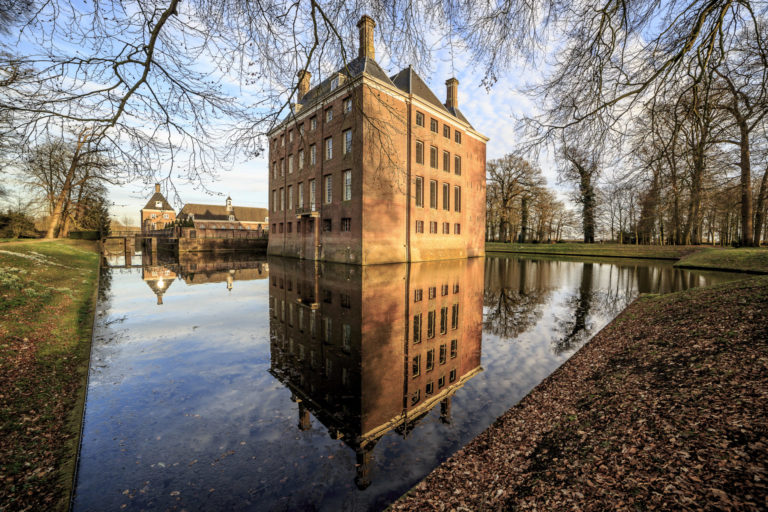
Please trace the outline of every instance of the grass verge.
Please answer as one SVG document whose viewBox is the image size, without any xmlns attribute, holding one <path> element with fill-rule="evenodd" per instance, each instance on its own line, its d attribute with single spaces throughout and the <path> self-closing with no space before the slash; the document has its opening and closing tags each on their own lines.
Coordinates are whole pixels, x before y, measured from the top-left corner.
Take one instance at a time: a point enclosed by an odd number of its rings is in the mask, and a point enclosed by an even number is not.
<svg viewBox="0 0 768 512">
<path fill-rule="evenodd" d="M 487 253 L 511 253 L 562 256 L 606 257 L 622 258 L 678 260 L 675 266 L 682 268 L 692 268 L 762 274 L 768 273 L 768 248 L 723 248 L 707 246 L 670 246 L 568 243 L 558 244 L 513 244 L 489 242 L 485 244 Z"/>
<path fill-rule="evenodd" d="M 768 364 L 768 277 L 754 277 L 717 286 L 664 295 L 640 298 L 513 408 L 389 508 L 397 510 L 467 509 L 472 510 L 763 510 L 768 508 Z"/>
<path fill-rule="evenodd" d="M 8 242 L 0 244 L 0 500 L 3 510 L 67 510 L 79 435 L 90 347 L 93 313 L 97 290 L 99 259 L 96 243 L 87 241 Z"/>
</svg>

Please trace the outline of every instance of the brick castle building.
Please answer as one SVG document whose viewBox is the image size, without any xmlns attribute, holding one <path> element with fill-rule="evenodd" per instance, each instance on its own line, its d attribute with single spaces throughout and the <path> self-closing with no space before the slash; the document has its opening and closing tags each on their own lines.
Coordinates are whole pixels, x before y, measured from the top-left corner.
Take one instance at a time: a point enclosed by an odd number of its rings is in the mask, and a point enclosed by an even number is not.
<svg viewBox="0 0 768 512">
<path fill-rule="evenodd" d="M 309 72 L 299 71 L 298 100 L 291 114 L 269 133 L 269 254 L 356 264 L 368 264 L 472 257 L 484 255 L 486 137 L 476 131 L 458 108 L 458 79 L 447 79 L 446 102 L 441 102 L 410 66 L 389 77 L 376 62 L 373 38 L 375 22 L 365 15 L 358 24 L 360 36 L 359 56 L 311 89 Z"/>
<path fill-rule="evenodd" d="M 140 210 L 141 228 L 143 232 L 162 229 L 171 224 L 176 220 L 176 213 L 163 195 L 160 190 L 160 184 L 156 182 L 154 194 L 150 198 L 144 208 Z"/>
<path fill-rule="evenodd" d="M 231 197 L 227 197 L 225 204 L 216 205 L 188 203 L 183 206 L 178 216 L 180 220 L 193 222 L 195 228 L 201 230 L 220 230 L 224 229 L 237 230 L 261 231 L 268 229 L 268 210 L 264 208 L 234 206 Z"/>
</svg>

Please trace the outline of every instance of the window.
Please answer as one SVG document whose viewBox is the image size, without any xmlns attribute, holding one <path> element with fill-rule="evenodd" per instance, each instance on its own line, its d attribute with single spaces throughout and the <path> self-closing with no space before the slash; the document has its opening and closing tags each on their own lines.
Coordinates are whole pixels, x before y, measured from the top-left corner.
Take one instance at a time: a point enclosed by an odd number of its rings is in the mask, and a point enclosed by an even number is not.
<svg viewBox="0 0 768 512">
<path fill-rule="evenodd" d="M 448 295 L 449 288 L 447 284 L 443 284 L 441 287 L 441 295 L 444 296 Z"/>
<path fill-rule="evenodd" d="M 436 296 L 436 287 L 429 287 L 428 290 L 428 298 L 430 299 L 434 299 Z"/>
<path fill-rule="evenodd" d="M 297 234 L 298 234 L 302 233 L 301 228 L 301 221 L 297 220 L 296 225 L 296 230 Z M 248 225 L 248 229 L 251 229 L 250 225 L 249 227 Z"/>
<path fill-rule="evenodd" d="M 310 118 L 310 130 L 315 130 L 317 127 L 317 118 L 318 117 L 314 116 Z"/>
<path fill-rule="evenodd" d="M 340 303 L 343 308 L 350 309 L 351 307 L 351 298 L 349 294 L 340 294 Z"/>
<path fill-rule="evenodd" d="M 459 318 L 459 304 L 453 304 L 452 308 L 451 325 L 451 329 L 456 329 L 458 328 Z"/>
<path fill-rule="evenodd" d="M 459 285 L 457 282 L 453 287 L 453 292 L 454 294 L 458 294 L 459 292 Z"/>
<path fill-rule="evenodd" d="M 343 113 L 346 114 L 351 112 L 352 108 L 352 100 L 351 98 L 347 98 L 343 100 Z"/>
<path fill-rule="evenodd" d="M 288 210 L 292 210 L 293 208 L 293 186 L 289 184 L 288 189 Z M 232 220 L 234 219 L 229 219 Z"/>
<path fill-rule="evenodd" d="M 423 290 L 421 289 L 415 289 L 414 292 L 414 302 L 418 302 L 422 301 L 423 295 Z"/>
<path fill-rule="evenodd" d="M 303 121 L 302 123 L 298 128 L 298 132 L 300 137 L 303 137 L 305 131 Z"/>
<path fill-rule="evenodd" d="M 326 122 L 328 122 L 332 121 L 333 117 L 333 112 L 332 108 L 328 108 L 325 112 L 325 118 Z"/>
<path fill-rule="evenodd" d="M 345 155 L 351 153 L 352 149 L 352 130 L 348 129 L 343 132 L 343 154 Z"/>
<path fill-rule="evenodd" d="M 445 376 L 441 376 L 438 380 L 438 389 L 440 389 L 444 387 L 445 385 Z"/>
<path fill-rule="evenodd" d="M 346 352 L 351 352 L 351 326 L 348 324 L 343 324 L 342 329 L 342 349 Z"/>
<path fill-rule="evenodd" d="M 284 135 L 281 135 L 280 138 L 281 147 L 284 147 L 285 143 L 285 139 Z"/>
<path fill-rule="evenodd" d="M 436 314 L 434 310 L 428 312 L 428 320 L 427 337 L 432 339 L 435 335 L 435 326 Z"/>
<path fill-rule="evenodd" d="M 454 209 L 457 213 L 461 211 L 461 188 L 458 186 L 454 186 Z"/>
<path fill-rule="evenodd" d="M 156 213 L 152 213 L 151 215 L 150 213 L 150 217 L 151 219 L 155 219 L 157 216 L 157 214 Z"/>
<path fill-rule="evenodd" d="M 446 151 L 443 151 L 443 171 L 449 173 L 450 171 L 450 153 Z"/>
<path fill-rule="evenodd" d="M 443 136 L 446 138 L 450 139 L 450 128 L 448 125 L 444 125 L 443 128 Z"/>
<path fill-rule="evenodd" d="M 438 122 L 436 119 L 432 118 L 431 117 L 430 126 L 430 130 L 435 133 L 438 133 Z"/>
<path fill-rule="evenodd" d="M 424 162 L 424 155 L 423 142 L 419 141 L 416 141 L 416 163 L 421 164 L 425 163 Z"/>
<path fill-rule="evenodd" d="M 310 147 L 310 165 L 315 165 L 316 163 L 316 146 L 317 145 L 313 144 Z"/>
<path fill-rule="evenodd" d="M 425 368 L 426 371 L 430 371 L 434 369 L 434 357 L 435 353 L 434 349 L 431 349 L 427 351 L 427 356 Z"/>
<path fill-rule="evenodd" d="M 343 171 L 343 200 L 346 201 L 351 200 L 352 196 L 352 181 L 351 170 Z"/>
<path fill-rule="evenodd" d="M 415 223 L 415 232 L 418 233 L 423 233 L 424 231 L 424 221 L 422 220 L 417 220 Z"/>
<path fill-rule="evenodd" d="M 425 393 L 427 395 L 432 395 L 434 391 L 434 384 L 431 380 L 426 386 Z"/>
<path fill-rule="evenodd" d="M 328 160 L 332 159 L 333 155 L 333 141 L 332 137 L 329 137 L 325 139 L 325 159 Z"/>
<path fill-rule="evenodd" d="M 293 131 L 294 130 L 291 130 L 288 132 L 289 136 L 289 142 L 293 143 L 293 136 L 294 138 Z"/>
<path fill-rule="evenodd" d="M 332 203 L 332 175 L 325 175 L 324 180 L 325 202 L 327 204 Z"/>
<path fill-rule="evenodd" d="M 327 304 L 332 304 L 332 291 L 330 290 L 323 290 L 323 302 Z"/>
<path fill-rule="evenodd" d="M 416 207 L 423 207 L 423 178 L 418 176 L 415 179 L 415 203 Z"/>
<path fill-rule="evenodd" d="M 420 375 L 420 355 L 416 355 L 412 360 L 412 376 L 415 377 L 419 375 Z"/>
<path fill-rule="evenodd" d="M 323 231 L 326 232 L 331 232 L 332 230 L 332 220 L 330 219 L 324 219 L 323 222 Z"/>
<path fill-rule="evenodd" d="M 273 178 L 277 178 L 277 162 L 275 161 L 272 166 L 272 176 Z"/>
<path fill-rule="evenodd" d="M 166 213 L 162 215 L 164 219 L 169 219 L 169 215 L 170 214 Z M 235 219 L 231 219 L 229 220 L 233 220 Z"/>
<path fill-rule="evenodd" d="M 439 364 L 444 365 L 442 364 L 446 364 L 447 360 L 447 345 L 445 344 L 441 344 L 439 350 Z"/>
<path fill-rule="evenodd" d="M 303 169 L 304 165 L 304 151 L 303 149 L 298 151 L 298 168 L 299 170 Z"/>
<path fill-rule="evenodd" d="M 280 176 L 285 176 L 285 160 L 284 158 L 280 160 L 281 172 Z"/>
<path fill-rule="evenodd" d="M 459 235 L 461 234 L 461 227 L 459 223 L 455 223 L 454 226 L 454 234 Z"/>
<path fill-rule="evenodd" d="M 437 147 L 431 145 L 430 150 L 430 167 L 436 169 L 438 168 L 438 151 Z"/>
<path fill-rule="evenodd" d="M 430 224 L 430 231 L 428 231 L 432 234 L 436 234 L 437 232 L 437 222 L 435 221 L 431 221 Z"/>
<path fill-rule="evenodd" d="M 437 181 L 435 180 L 430 180 L 430 208 L 436 209 L 437 207 Z"/>
<path fill-rule="evenodd" d="M 457 175 L 461 175 L 461 157 L 457 155 L 454 158 L 454 173 Z"/>
<path fill-rule="evenodd" d="M 418 389 L 412 394 L 411 399 L 411 405 L 413 405 L 417 404 L 420 400 L 420 389 Z"/>
<path fill-rule="evenodd" d="M 279 223 L 279 233 L 283 233 L 284 224 L 283 223 Z"/>
<path fill-rule="evenodd" d="M 155 204 L 156 208 L 162 208 L 162 201 L 156 201 Z"/>
<path fill-rule="evenodd" d="M 316 179 L 309 180 L 310 204 L 311 211 L 315 211 L 316 207 Z"/>
<path fill-rule="evenodd" d="M 443 210 L 450 210 L 450 187 L 448 183 L 443 183 Z"/>
<path fill-rule="evenodd" d="M 424 127 L 425 120 L 424 115 L 424 114 L 420 112 L 416 112 L 416 124 L 419 126 Z"/>
<path fill-rule="evenodd" d="M 292 222 L 288 222 L 287 225 L 287 233 L 292 233 Z"/>
<path fill-rule="evenodd" d="M 450 356 L 452 359 L 457 357 L 457 353 L 458 341 L 457 339 L 452 339 L 451 342 L 450 352 Z"/>
<path fill-rule="evenodd" d="M 335 90 L 338 87 L 339 83 L 339 77 L 337 76 L 331 80 L 331 86 L 330 84 L 331 91 Z"/>
<path fill-rule="evenodd" d="M 461 144 L 462 140 L 462 136 L 461 132 L 457 131 L 454 131 L 454 138 L 456 143 Z"/>
<path fill-rule="evenodd" d="M 280 188 L 280 211 L 284 211 L 285 207 L 285 192 L 284 188 Z"/>
<path fill-rule="evenodd" d="M 233 215 L 229 215 L 228 218 L 229 221 L 235 221 L 235 216 Z M 165 218 L 167 218 L 167 214 L 166 213 Z"/>
<path fill-rule="evenodd" d="M 422 313 L 413 316 L 413 343 L 416 344 L 421 342 L 422 320 Z"/>
<path fill-rule="evenodd" d="M 297 186 L 298 188 L 298 208 L 303 208 L 304 206 L 304 196 L 303 189 L 304 191 L 303 183 L 299 182 Z M 298 227 L 297 230 L 298 232 Z"/>
<path fill-rule="evenodd" d="M 445 234 L 450 234 L 450 225 L 448 222 L 444 222 L 442 225 L 442 233 Z"/>
<path fill-rule="evenodd" d="M 344 232 L 350 232 L 351 230 L 351 218 L 342 218 L 341 221 L 341 231 Z"/>
<path fill-rule="evenodd" d="M 451 369 L 449 376 L 449 380 L 450 382 L 454 382 L 456 379 L 456 371 L 454 368 L 452 371 Z"/>
<path fill-rule="evenodd" d="M 448 308 L 446 307 L 442 307 L 440 313 L 440 334 L 444 334 L 447 332 L 448 316 Z"/>
</svg>

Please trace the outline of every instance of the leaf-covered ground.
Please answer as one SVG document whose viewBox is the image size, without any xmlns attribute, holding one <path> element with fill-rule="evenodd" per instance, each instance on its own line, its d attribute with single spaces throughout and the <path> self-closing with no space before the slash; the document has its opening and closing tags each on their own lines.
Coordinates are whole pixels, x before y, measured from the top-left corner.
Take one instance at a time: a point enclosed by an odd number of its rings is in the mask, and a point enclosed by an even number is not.
<svg viewBox="0 0 768 512">
<path fill-rule="evenodd" d="M 768 277 L 761 277 L 663 296 L 646 296 L 635 302 L 566 363 L 479 436 L 431 474 L 391 507 L 398 510 L 768 510 Z"/>
<path fill-rule="evenodd" d="M 90 341 L 93 301 L 98 272 L 98 255 L 92 242 L 34 242 L 0 243 L 0 510 L 66 510 L 79 432 L 78 402 L 82 400 Z"/>
</svg>

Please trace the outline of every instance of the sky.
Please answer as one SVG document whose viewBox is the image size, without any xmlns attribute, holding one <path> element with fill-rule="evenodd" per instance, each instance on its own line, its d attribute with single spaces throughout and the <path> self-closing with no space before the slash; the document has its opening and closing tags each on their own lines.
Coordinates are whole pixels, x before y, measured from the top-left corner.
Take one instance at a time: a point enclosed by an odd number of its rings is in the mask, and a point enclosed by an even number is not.
<svg viewBox="0 0 768 512">
<path fill-rule="evenodd" d="M 487 145 L 487 159 L 495 159 L 514 150 L 517 142 L 516 117 L 536 114 L 536 106 L 518 90 L 538 76 L 537 71 L 521 64 L 499 78 L 489 91 L 480 84 L 482 77 L 467 55 L 456 49 L 452 53 L 445 49 L 433 51 L 432 69 L 418 73 L 439 99 L 446 100 L 445 81 L 455 74 L 459 81 L 459 107 L 476 130 L 489 138 Z M 220 170 L 215 178 L 204 183 L 211 194 L 204 192 L 199 185 L 179 179 L 173 180 L 179 198 L 168 192 L 166 196 L 177 210 L 185 203 L 223 204 L 227 196 L 231 196 L 236 206 L 268 207 L 268 154 L 257 158 L 235 162 L 231 169 Z M 108 187 L 112 218 L 135 225 L 139 224 L 139 212 L 153 192 L 153 184 L 136 181 Z M 557 176 L 554 162 L 545 152 L 538 161 L 548 184 L 562 200 L 567 200 L 567 191 L 557 185 Z M 377 61 L 391 77 L 403 67 L 392 65 L 386 49 L 376 33 L 375 38 Z M 233 83 L 227 85 L 247 99 L 258 99 L 258 89 Z M 313 76 L 312 87 L 327 77 Z M 198 62 L 201 72 L 206 70 L 206 62 Z M 164 175 L 170 174 L 160 167 L 157 174 Z M 357 53 L 357 41 L 353 42 L 352 52 Z M 17 50 L 24 53 L 23 40 Z M 155 127 L 147 126 L 141 128 L 149 132 Z M 440 48 L 440 44 L 435 39 L 433 48 Z"/>
</svg>

